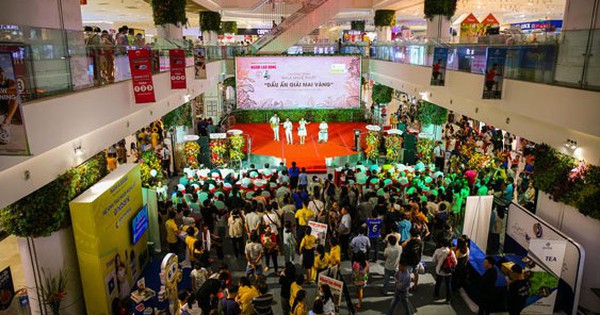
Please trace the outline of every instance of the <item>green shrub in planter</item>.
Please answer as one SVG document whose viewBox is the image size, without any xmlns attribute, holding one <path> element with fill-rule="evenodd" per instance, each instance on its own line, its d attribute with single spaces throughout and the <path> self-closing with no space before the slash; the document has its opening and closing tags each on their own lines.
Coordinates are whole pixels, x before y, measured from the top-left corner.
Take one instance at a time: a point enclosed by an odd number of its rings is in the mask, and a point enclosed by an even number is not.
<svg viewBox="0 0 600 315">
<path fill-rule="evenodd" d="M 393 89 L 387 86 L 380 84 L 376 84 L 373 86 L 372 93 L 372 101 L 375 103 L 382 104 L 386 104 L 391 102 L 393 93 Z"/>
<path fill-rule="evenodd" d="M 303 117 L 307 120 L 313 122 L 318 122 L 325 120 L 328 122 L 360 122 L 364 120 L 364 115 L 360 108 L 354 108 L 350 109 L 302 109 L 280 110 L 239 110 L 235 112 L 236 122 L 239 123 L 266 123 L 271 116 L 275 113 L 283 120 L 289 117 L 292 122 L 297 122 Z"/>
<path fill-rule="evenodd" d="M 442 15 L 450 19 L 453 17 L 456 11 L 457 4 L 457 0 L 424 0 L 424 14 L 426 18 L 431 19 L 437 15 Z"/>
<path fill-rule="evenodd" d="M 153 12 L 153 18 L 155 25 L 160 25 L 171 24 L 179 26 L 187 25 L 187 19 L 185 10 L 186 0 L 151 0 L 151 4 Z"/>
<path fill-rule="evenodd" d="M 378 27 L 394 26 L 396 24 L 396 20 L 395 11 L 393 10 L 377 10 L 375 11 L 374 22 L 375 26 Z"/>
<path fill-rule="evenodd" d="M 208 11 L 206 12 L 201 12 L 199 13 L 200 21 L 200 27 L 201 31 L 211 31 L 218 32 L 220 31 L 221 23 L 221 15 L 217 12 L 212 12 Z"/>
<path fill-rule="evenodd" d="M 359 21 L 351 21 L 351 30 L 354 30 L 364 32 L 365 30 L 365 21 L 361 20 Z"/>
<path fill-rule="evenodd" d="M 445 123 L 447 119 L 448 114 L 446 109 L 435 104 L 421 100 L 420 105 L 417 110 L 417 118 L 423 126 L 427 126 L 432 124 L 437 125 L 441 125 Z"/>
<path fill-rule="evenodd" d="M 0 223 L 8 233 L 22 237 L 39 237 L 48 236 L 54 232 L 70 226 L 69 202 L 103 178 L 108 172 L 106 162 L 105 153 L 101 152 L 86 162 L 62 174 L 55 180 L 16 202 L 0 210 Z"/>
<path fill-rule="evenodd" d="M 236 21 L 225 21 L 227 22 L 222 22 L 221 27 L 221 31 L 224 35 L 226 33 L 229 34 L 237 34 L 238 29 Z"/>
</svg>

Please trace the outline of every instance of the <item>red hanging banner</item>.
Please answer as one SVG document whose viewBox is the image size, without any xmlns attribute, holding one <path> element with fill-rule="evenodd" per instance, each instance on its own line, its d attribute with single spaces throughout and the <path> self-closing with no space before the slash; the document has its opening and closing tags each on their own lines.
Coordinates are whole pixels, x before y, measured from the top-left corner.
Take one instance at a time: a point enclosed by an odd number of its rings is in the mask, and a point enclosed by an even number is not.
<svg viewBox="0 0 600 315">
<path fill-rule="evenodd" d="M 140 49 L 138 50 L 132 50 L 128 51 L 131 73 L 133 89 L 136 103 L 144 103 L 155 102 L 155 98 L 152 74 L 151 69 L 149 49 Z"/>
<path fill-rule="evenodd" d="M 181 49 L 173 49 L 169 51 L 170 63 L 170 67 L 171 89 L 186 89 L 186 68 L 185 51 Z"/>
</svg>

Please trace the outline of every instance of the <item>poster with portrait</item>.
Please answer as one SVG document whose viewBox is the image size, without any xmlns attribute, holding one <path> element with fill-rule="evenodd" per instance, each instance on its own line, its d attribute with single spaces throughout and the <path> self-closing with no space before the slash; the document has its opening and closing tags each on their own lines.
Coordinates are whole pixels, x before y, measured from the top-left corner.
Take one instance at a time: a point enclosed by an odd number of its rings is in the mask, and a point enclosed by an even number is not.
<svg viewBox="0 0 600 315">
<path fill-rule="evenodd" d="M 341 301 L 343 292 L 343 288 L 344 282 L 327 276 L 323 273 L 321 273 L 318 277 L 318 286 L 325 284 L 329 286 L 333 297 L 333 301 L 335 305 L 340 306 Z"/>
<path fill-rule="evenodd" d="M 501 99 L 502 97 L 504 70 L 506 60 L 507 50 L 506 48 L 495 48 L 489 47 L 487 50 L 487 57 L 486 68 L 484 76 L 484 80 L 483 99 Z"/>
<path fill-rule="evenodd" d="M 26 92 L 26 83 L 18 73 L 17 63 L 24 67 L 22 64 L 23 60 L 18 58 L 20 51 L 17 47 L 13 47 L 17 49 L 8 50 L 4 49 L 0 50 L 0 155 L 29 155 L 30 153 L 27 139 L 25 123 L 23 117 L 21 93 Z"/>
<path fill-rule="evenodd" d="M 434 50 L 434 54 L 432 68 L 432 74 L 430 82 L 430 85 L 435 86 L 445 86 L 445 78 L 447 65 L 448 49 L 446 48 L 436 47 Z"/>
<path fill-rule="evenodd" d="M 0 272 L 0 311 L 5 310 L 9 308 L 15 295 L 13 280 L 11 271 L 10 266 Z"/>
<path fill-rule="evenodd" d="M 195 79 L 206 79 L 207 77 L 206 70 L 205 49 L 206 48 L 195 48 L 193 51 L 194 60 L 195 72 Z"/>
<path fill-rule="evenodd" d="M 314 235 L 317 239 L 317 243 L 326 246 L 326 242 L 327 232 L 328 225 L 314 221 L 309 221 L 308 224 L 311 229 L 311 235 Z"/>
</svg>

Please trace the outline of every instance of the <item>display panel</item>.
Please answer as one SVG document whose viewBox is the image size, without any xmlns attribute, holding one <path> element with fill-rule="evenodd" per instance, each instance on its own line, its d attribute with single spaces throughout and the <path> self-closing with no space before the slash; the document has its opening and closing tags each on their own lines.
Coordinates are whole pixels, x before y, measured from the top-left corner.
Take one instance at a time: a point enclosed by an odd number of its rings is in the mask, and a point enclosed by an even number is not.
<svg viewBox="0 0 600 315">
<path fill-rule="evenodd" d="M 136 244 L 148 228 L 148 211 L 145 205 L 136 215 L 133 219 L 131 223 L 132 235 L 132 244 Z"/>
<path fill-rule="evenodd" d="M 310 108 L 345 108 L 358 107 L 360 102 L 361 64 L 360 56 L 253 56 L 253 57 L 236 57 L 236 84 L 238 105 L 238 109 L 287 109 Z"/>
</svg>

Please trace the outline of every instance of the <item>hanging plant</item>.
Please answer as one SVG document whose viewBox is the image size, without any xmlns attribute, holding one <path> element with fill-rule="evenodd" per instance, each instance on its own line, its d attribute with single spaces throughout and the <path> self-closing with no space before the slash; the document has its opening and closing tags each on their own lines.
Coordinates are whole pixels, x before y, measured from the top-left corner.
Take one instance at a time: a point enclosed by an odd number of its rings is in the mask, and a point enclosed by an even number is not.
<svg viewBox="0 0 600 315">
<path fill-rule="evenodd" d="M 153 18 L 155 25 L 161 25 L 172 24 L 178 26 L 182 26 L 187 24 L 187 19 L 185 9 L 186 4 L 186 0 L 151 0 L 151 4 L 153 12 Z"/>
<path fill-rule="evenodd" d="M 417 119 L 423 126 L 427 126 L 432 124 L 436 125 L 440 125 L 444 124 L 447 120 L 448 113 L 446 109 L 435 104 L 423 100 L 419 101 L 419 106 L 417 110 Z"/>
<path fill-rule="evenodd" d="M 100 152 L 89 160 L 78 166 L 62 174 L 55 180 L 16 202 L 0 210 L 0 224 L 6 232 L 21 237 L 41 237 L 48 236 L 53 232 L 58 231 L 70 225 L 69 202 L 108 174 L 105 152 Z"/>
<path fill-rule="evenodd" d="M 201 31 L 210 31 L 219 32 L 221 25 L 221 15 L 217 12 L 212 12 L 209 11 L 205 12 L 201 12 L 199 13 L 200 23 L 200 27 Z"/>
<path fill-rule="evenodd" d="M 372 93 L 372 101 L 375 103 L 382 104 L 386 104 L 391 102 L 393 93 L 393 89 L 387 86 L 380 84 L 376 84 L 373 86 Z"/>
<path fill-rule="evenodd" d="M 223 86 L 226 88 L 227 87 L 231 87 L 235 89 L 236 85 L 236 82 L 235 77 L 228 77 L 230 78 L 226 78 L 223 82 Z"/>
<path fill-rule="evenodd" d="M 221 32 L 224 34 L 237 34 L 238 29 L 236 21 L 225 21 L 221 23 Z"/>
<path fill-rule="evenodd" d="M 366 144 L 365 152 L 367 159 L 371 160 L 376 163 L 379 153 L 380 135 L 378 132 L 370 131 L 369 131 L 366 136 L 365 140 Z"/>
<path fill-rule="evenodd" d="M 388 162 L 398 162 L 400 157 L 400 151 L 402 147 L 402 139 L 399 135 L 393 134 L 389 134 L 391 135 L 388 135 L 385 142 L 386 148 L 386 158 Z"/>
<path fill-rule="evenodd" d="M 359 31 L 364 32 L 365 30 L 365 21 L 363 20 L 359 20 L 355 21 L 351 21 L 351 30 Z"/>
<path fill-rule="evenodd" d="M 429 19 L 433 19 L 433 17 L 437 15 L 441 15 L 445 16 L 449 20 L 453 17 L 456 11 L 457 4 L 457 0 L 424 0 L 424 13 L 425 17 Z"/>
<path fill-rule="evenodd" d="M 384 27 L 388 26 L 391 27 L 395 25 L 396 24 L 396 20 L 395 11 L 393 10 L 376 10 L 375 12 L 374 21 L 374 25 L 377 27 Z"/>
<path fill-rule="evenodd" d="M 191 128 L 193 123 L 192 120 L 192 111 L 191 104 L 192 103 L 188 102 L 168 113 L 164 116 L 162 120 L 164 125 L 167 130 L 171 128 L 171 127 L 175 128 L 179 126 L 183 126 L 186 127 Z"/>
</svg>

